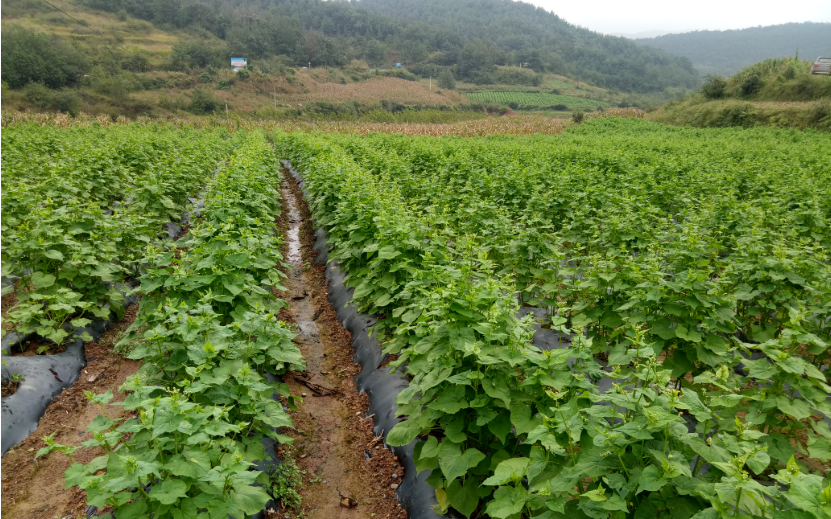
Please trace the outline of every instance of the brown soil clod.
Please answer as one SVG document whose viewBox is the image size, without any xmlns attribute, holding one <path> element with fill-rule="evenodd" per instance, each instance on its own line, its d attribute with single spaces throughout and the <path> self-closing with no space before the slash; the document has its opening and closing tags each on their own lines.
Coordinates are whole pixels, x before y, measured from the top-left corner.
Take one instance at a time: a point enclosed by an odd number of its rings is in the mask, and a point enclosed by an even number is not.
<svg viewBox="0 0 831 519">
<path fill-rule="evenodd" d="M 348 508 L 353 508 L 357 506 L 358 504 L 357 500 L 348 496 L 341 495 L 341 497 L 340 506 Z"/>
<path fill-rule="evenodd" d="M 282 431 L 294 438 L 293 450 L 300 454 L 295 458 L 298 467 L 306 472 L 300 493 L 303 501 L 302 512 L 307 518 L 407 518 L 407 513 L 400 506 L 391 485 L 400 483 L 404 472 L 393 455 L 373 433 L 373 421 L 362 417 L 367 414 L 368 396 L 357 389 L 353 378 L 362 369 L 354 361 L 350 333 L 344 329 L 329 301 L 324 265 L 315 263 L 314 236 L 310 213 L 295 180 L 285 170 L 282 191 L 284 208 L 278 226 L 286 238 L 284 253 L 287 263 L 283 285 L 287 289 L 281 296 L 290 303 L 281 313 L 280 318 L 295 325 L 298 335 L 295 341 L 306 359 L 306 372 L 289 374 L 284 377 L 293 395 L 301 395 L 308 388 L 314 396 L 337 396 L 337 398 L 306 398 L 298 403 L 298 409 L 290 413 L 295 429 Z M 364 451 L 371 444 L 372 458 L 365 458 Z M 289 517 L 296 517 L 302 510 L 295 510 Z"/>
<path fill-rule="evenodd" d="M 15 382 L 10 381 L 8 382 L 3 382 L 0 385 L 1 390 L 0 393 L 0 397 L 4 398 L 13 395 L 16 391 L 19 384 Z"/>
</svg>

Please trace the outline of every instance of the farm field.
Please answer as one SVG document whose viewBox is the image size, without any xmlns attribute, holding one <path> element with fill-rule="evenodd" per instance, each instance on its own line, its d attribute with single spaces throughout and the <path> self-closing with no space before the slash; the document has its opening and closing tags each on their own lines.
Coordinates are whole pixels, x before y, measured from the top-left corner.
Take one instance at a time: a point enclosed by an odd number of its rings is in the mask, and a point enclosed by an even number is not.
<svg viewBox="0 0 831 519">
<path fill-rule="evenodd" d="M 483 137 L 490 135 L 527 135 L 540 134 L 555 135 L 561 133 L 564 127 L 562 121 L 548 117 L 524 115 L 509 117 L 492 117 L 446 124 L 369 122 L 363 121 L 276 121 L 221 117 L 205 118 L 187 118 L 175 119 L 173 123 L 176 127 L 223 128 L 229 131 L 244 130 L 260 130 L 271 132 L 280 127 L 286 131 L 319 131 L 327 133 L 355 134 L 366 135 L 374 133 L 391 133 L 418 136 L 438 136 Z M 2 114 L 2 127 L 23 124 L 33 124 L 63 128 L 82 126 L 123 126 L 131 124 L 154 126 L 158 123 L 151 118 L 139 118 L 135 123 L 121 117 L 114 121 L 107 117 L 92 117 L 82 113 L 77 119 L 61 113 L 54 114 L 24 113 L 16 112 L 12 114 Z M 607 110 L 603 115 L 617 114 L 622 117 L 642 117 L 644 113 L 636 109 Z"/>
<path fill-rule="evenodd" d="M 564 106 L 568 109 L 582 109 L 593 111 L 600 107 L 608 107 L 608 103 L 565 95 L 561 95 L 545 93 L 527 92 L 508 92 L 485 91 L 481 92 L 473 92 L 466 94 L 469 99 L 479 101 L 489 101 L 512 106 L 517 105 L 526 109 L 532 109 L 529 107 L 545 107 Z"/>
<path fill-rule="evenodd" d="M 13 481 L 67 493 L 43 498 L 55 513 L 91 506 L 124 517 L 311 517 L 332 516 L 352 506 L 355 517 L 432 517 L 452 510 L 468 518 L 718 519 L 723 518 L 826 519 L 831 516 L 831 388 L 827 377 L 831 336 L 831 175 L 828 134 L 772 129 L 685 129 L 607 116 L 569 127 L 477 121 L 430 130 L 426 125 L 297 125 L 284 129 L 118 124 L 4 121 L 2 165 L 4 492 L 3 516 L 38 517 L 47 509 Z M 122 320 L 131 293 L 142 296 L 113 352 L 139 364 L 117 391 L 97 392 L 85 373 L 13 379 L 28 363 L 48 358 L 59 371 L 65 354 L 92 344 L 96 322 Z M 6 408 L 37 389 L 41 377 L 64 385 L 43 399 L 60 401 L 75 383 L 98 415 L 80 432 L 67 428 L 44 429 L 56 406 L 8 447 Z M 341 311 L 347 306 L 365 317 L 380 345 L 372 363 L 353 355 Z M 389 368 L 405 377 L 397 396 L 359 393 L 354 381 L 362 370 L 382 378 Z M 334 267 L 314 264 L 322 232 Z M 323 272 L 342 271 L 352 304 Z M 399 423 L 385 430 L 371 424 L 395 413 Z M 297 177 L 288 174 L 278 159 L 288 160 Z M 412 489 L 430 485 L 427 497 Z M 288 462 L 275 469 L 274 455 Z"/>
<path fill-rule="evenodd" d="M 37 353 L 56 353 L 70 339 L 93 340 L 84 328 L 96 318 L 120 318 L 124 311 L 117 284 L 137 278 L 143 297 L 136 319 L 121 343 L 125 356 L 145 363 L 121 388 L 129 394 L 120 405 L 132 415 L 112 419 L 104 407 L 113 397 L 112 391 L 85 396 L 104 411 L 87 427 L 92 436 L 80 445 L 59 443 L 51 434 L 36 455 L 68 456 L 73 462 L 66 471 L 67 486 L 86 490 L 87 504 L 100 508 L 113 507 L 118 517 L 180 517 L 203 510 L 241 516 L 262 512 L 270 496 L 261 485 L 269 486 L 268 474 L 248 470 L 265 457 L 262 440 L 286 441 L 277 428 L 292 424 L 281 403 L 270 397 L 276 392 L 288 398 L 287 386 L 267 377 L 303 367 L 303 358 L 291 339 L 295 336 L 276 315 L 286 302 L 275 298 L 269 288 L 279 287 L 280 239 L 270 231 L 280 207 L 278 196 L 279 170 L 272 149 L 261 133 L 214 131 L 189 132 L 163 128 L 83 128 L 64 130 L 21 127 L 4 131 L 3 271 L 16 279 L 16 302 L 8 315 L 16 331 L 45 343 Z M 176 244 L 162 242 L 162 222 L 178 221 L 187 206 L 194 223 Z M 25 379 L 11 399 L 37 398 L 38 386 Z M 102 455 L 85 463 L 75 462 L 72 454 L 80 448 L 100 448 Z M 25 368 L 25 362 L 12 356 L 9 367 Z M 199 196 L 199 203 L 187 201 L 188 194 Z"/>
<path fill-rule="evenodd" d="M 274 134 L 278 148 L 304 176 L 312 212 L 326 231 L 362 311 L 384 317 L 374 329 L 412 383 L 396 399 L 402 421 L 386 437 L 391 446 L 416 441 L 417 470 L 429 470 L 440 509 L 452 508 L 466 517 L 825 517 L 828 511 L 829 412 L 828 355 L 831 272 L 828 261 L 829 167 L 817 154 L 830 143 L 826 135 L 786 131 L 685 131 L 635 120 L 600 119 L 556 137 L 496 137 L 484 140 Z M 539 308 L 550 339 L 532 346 L 533 318 L 517 316 L 523 306 Z"/>
</svg>

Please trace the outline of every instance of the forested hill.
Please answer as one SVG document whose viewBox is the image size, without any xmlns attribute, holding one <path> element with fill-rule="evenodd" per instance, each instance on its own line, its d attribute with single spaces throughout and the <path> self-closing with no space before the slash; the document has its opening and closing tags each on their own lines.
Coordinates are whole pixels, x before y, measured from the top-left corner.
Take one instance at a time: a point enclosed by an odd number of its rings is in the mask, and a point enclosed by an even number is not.
<svg viewBox="0 0 831 519">
<path fill-rule="evenodd" d="M 530 63 L 530 67 L 560 73 L 572 73 L 599 86 L 630 91 L 655 91 L 671 86 L 694 87 L 698 82 L 697 73 L 686 59 L 678 59 L 642 46 L 626 38 L 607 36 L 570 24 L 553 13 L 525 2 L 510 0 L 353 0 L 351 4 L 385 15 L 413 22 L 408 34 L 430 34 L 432 28 L 438 28 L 453 36 L 446 41 L 447 48 L 440 59 L 450 62 L 456 59 L 462 72 L 469 68 L 461 54 L 469 48 L 468 54 L 481 55 L 480 61 L 486 61 L 489 55 L 493 61 L 510 63 L 511 58 Z"/>
<path fill-rule="evenodd" d="M 659 92 L 671 87 L 697 88 L 701 80 L 689 61 L 623 38 L 602 35 L 567 23 L 554 14 L 526 3 L 504 0 L 183 0 L 73 0 L 72 4 L 93 11 L 118 13 L 120 18 L 136 18 L 153 23 L 160 30 L 178 32 L 178 41 L 167 68 L 172 70 L 226 63 L 229 55 L 244 56 L 256 63 L 279 55 L 286 65 L 343 67 L 353 60 L 363 60 L 373 67 L 388 67 L 400 62 L 416 75 L 436 77 L 447 68 L 457 79 L 480 84 L 498 83 L 496 66 L 520 64 L 536 72 L 549 72 L 570 76 L 598 86 L 629 92 Z M 18 11 L 28 17 L 32 2 L 24 0 L 3 1 L 3 16 L 6 21 Z"/>
<path fill-rule="evenodd" d="M 676 55 L 688 58 L 702 74 L 712 74 L 731 75 L 752 64 L 771 58 L 794 57 L 798 49 L 800 58 L 813 60 L 817 57 L 831 55 L 831 23 L 819 23 L 805 22 L 723 31 L 700 31 L 678 34 L 669 34 L 659 37 L 635 40 L 639 43 L 664 50 Z"/>
</svg>

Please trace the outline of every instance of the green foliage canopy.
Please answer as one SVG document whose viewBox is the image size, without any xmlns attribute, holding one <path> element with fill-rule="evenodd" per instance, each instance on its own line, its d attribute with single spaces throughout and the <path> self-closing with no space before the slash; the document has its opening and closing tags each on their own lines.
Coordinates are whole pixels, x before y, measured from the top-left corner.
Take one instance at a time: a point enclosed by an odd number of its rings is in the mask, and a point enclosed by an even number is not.
<svg viewBox="0 0 831 519">
<path fill-rule="evenodd" d="M 20 88 L 30 83 L 39 82 L 50 88 L 59 88 L 76 83 L 83 74 L 89 70 L 90 64 L 82 53 L 58 38 L 54 38 L 42 33 L 37 33 L 18 26 L 12 26 L 2 31 L 2 78 L 13 88 Z"/>
</svg>

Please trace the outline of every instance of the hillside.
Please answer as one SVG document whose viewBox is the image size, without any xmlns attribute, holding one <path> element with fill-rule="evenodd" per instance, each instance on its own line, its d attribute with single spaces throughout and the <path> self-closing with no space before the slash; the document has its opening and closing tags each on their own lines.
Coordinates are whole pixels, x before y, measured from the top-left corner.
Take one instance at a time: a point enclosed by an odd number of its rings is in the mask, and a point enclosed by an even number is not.
<svg viewBox="0 0 831 519">
<path fill-rule="evenodd" d="M 554 14 L 521 2 L 490 0 L 469 4 L 462 0 L 432 1 L 363 0 L 355 2 L 312 0 L 239 0 L 230 4 L 207 0 L 171 0 L 163 2 L 152 0 L 74 0 L 56 3 L 62 10 L 91 15 L 99 21 L 108 14 L 115 14 L 121 22 L 133 19 L 133 33 L 142 21 L 166 32 L 178 32 L 176 40 L 163 42 L 169 48 L 178 44 L 165 63 L 149 63 L 170 70 L 187 66 L 226 65 L 231 55 L 248 57 L 249 61 L 278 60 L 290 66 L 343 67 L 353 60 L 362 60 L 374 67 L 388 67 L 400 62 L 421 77 L 437 76 L 447 70 L 456 78 L 482 84 L 495 84 L 495 67 L 522 64 L 534 71 L 555 73 L 586 81 L 594 85 L 629 92 L 657 92 L 669 87 L 696 87 L 698 79 L 688 60 L 638 45 L 624 38 L 605 36 L 568 24 Z M 21 21 L 24 25 L 33 19 L 51 26 L 52 32 L 77 41 L 78 26 L 47 4 L 30 0 L 5 0 L 2 6 L 4 26 Z"/>
<path fill-rule="evenodd" d="M 353 4 L 316 0 L 240 0 L 232 8 L 212 1 L 94 0 L 5 0 L 2 4 L 2 48 L 3 102 L 6 109 L 135 116 L 167 116 L 186 111 L 199 115 L 218 111 L 241 112 L 250 117 L 333 119 L 373 117 L 388 122 L 390 113 L 410 121 L 452 121 L 515 109 L 568 118 L 572 109 L 620 106 L 653 107 L 681 96 L 697 80 L 682 61 L 654 49 L 644 49 L 622 38 L 606 37 L 561 22 L 555 15 L 539 11 L 553 23 L 533 26 L 544 44 L 535 46 L 535 39 L 515 28 L 528 24 L 529 4 L 498 3 L 502 11 L 484 10 L 476 18 L 469 9 L 462 18 L 469 28 L 431 26 L 407 20 L 407 12 L 396 18 Z M 504 97 L 486 92 L 514 92 L 538 94 L 537 99 L 499 102 Z M 235 75 L 230 67 L 230 56 L 247 57 L 248 68 Z M 469 27 L 477 22 L 492 28 L 486 41 L 475 37 Z M 585 64 L 603 59 L 617 60 L 618 65 L 587 69 Z M 439 17 L 447 6 L 435 5 Z M 613 57 L 623 48 L 625 56 Z"/>
<path fill-rule="evenodd" d="M 509 0 L 357 0 L 356 5 L 381 14 L 409 21 L 426 33 L 429 28 L 437 28 L 445 35 L 441 55 L 431 59 L 437 63 L 457 63 L 463 75 L 469 70 L 489 61 L 499 65 L 526 62 L 533 69 L 573 75 L 596 85 L 631 92 L 645 92 L 660 91 L 667 87 L 681 87 L 694 88 L 698 83 L 697 74 L 686 59 L 673 57 L 663 52 L 641 46 L 625 38 L 604 35 L 570 24 L 553 13 L 527 3 Z"/>
<path fill-rule="evenodd" d="M 687 125 L 702 127 L 750 126 L 775 126 L 831 130 L 831 77 L 809 74 L 814 60 L 805 61 L 794 58 L 768 59 L 750 66 L 728 78 L 710 77 L 698 93 L 686 99 L 673 102 L 648 115 L 649 119 L 670 124 Z"/>
<path fill-rule="evenodd" d="M 812 60 L 819 56 L 831 54 L 831 23 L 817 23 L 805 22 L 723 31 L 697 31 L 679 34 L 669 34 L 657 37 L 635 40 L 640 44 L 664 50 L 675 55 L 684 57 L 690 60 L 701 74 L 731 75 L 752 64 L 770 58 L 779 58 L 787 56 L 795 56 L 798 48 L 799 57 Z"/>
</svg>

